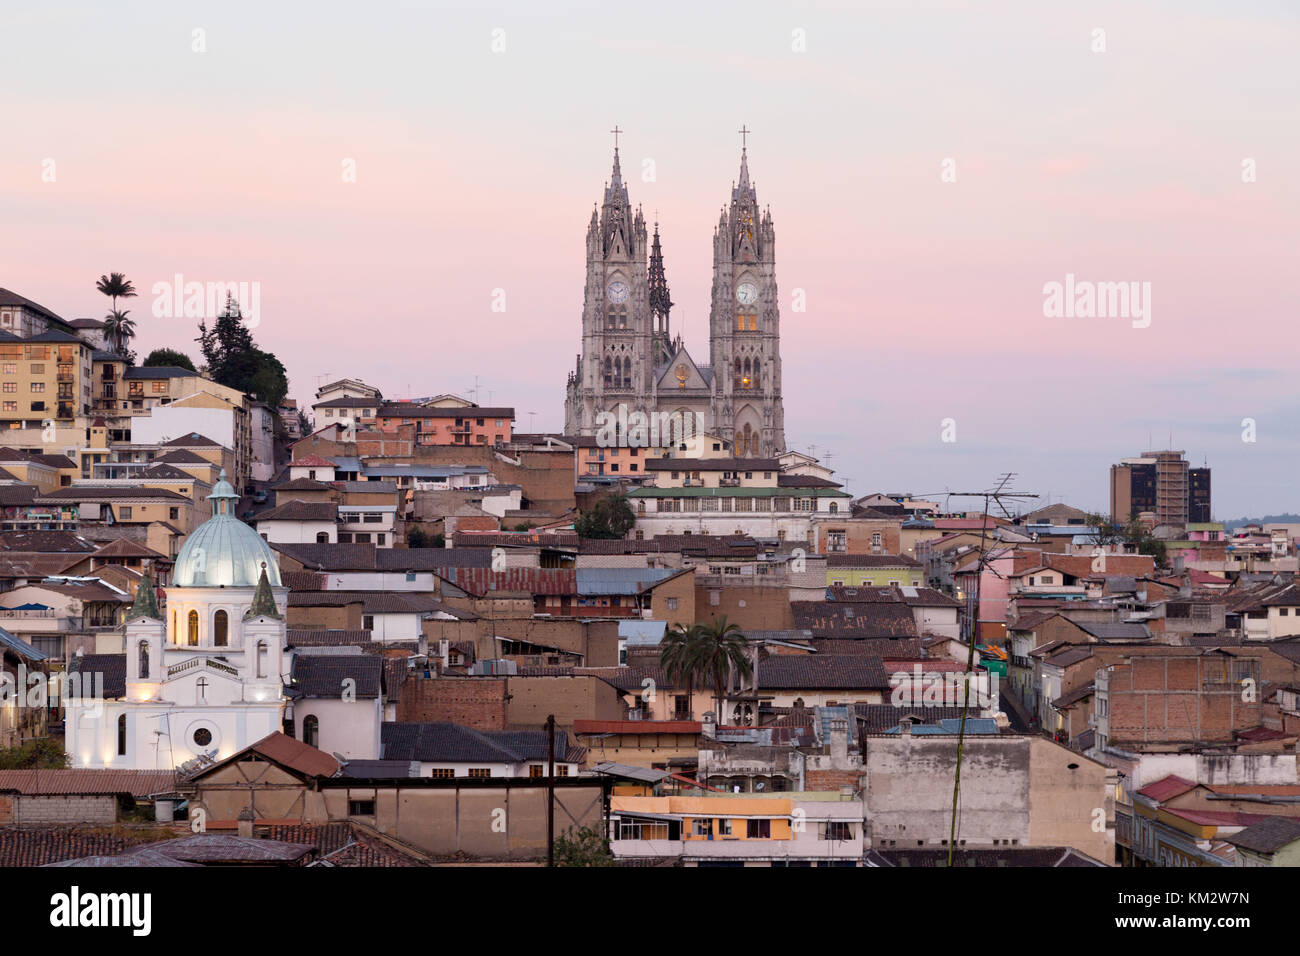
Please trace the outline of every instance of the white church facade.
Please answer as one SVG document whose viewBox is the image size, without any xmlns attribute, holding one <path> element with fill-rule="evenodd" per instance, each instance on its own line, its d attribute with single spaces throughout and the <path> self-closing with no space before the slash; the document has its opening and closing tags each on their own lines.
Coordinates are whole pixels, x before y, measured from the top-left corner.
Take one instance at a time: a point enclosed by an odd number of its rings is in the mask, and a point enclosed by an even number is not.
<svg viewBox="0 0 1300 956">
<path fill-rule="evenodd" d="M 175 564 L 165 612 L 160 612 L 150 578 L 146 575 L 125 625 L 125 681 L 113 688 L 114 678 L 105 679 L 105 700 L 67 698 L 65 747 L 75 768 L 174 769 L 197 759 L 221 760 L 283 727 L 285 711 L 286 625 L 280 610 L 287 597 L 274 552 L 256 532 L 233 514 L 239 498 L 223 474 L 210 495 L 212 517 L 188 536 Z M 84 667 L 82 684 L 93 687 Z"/>
</svg>

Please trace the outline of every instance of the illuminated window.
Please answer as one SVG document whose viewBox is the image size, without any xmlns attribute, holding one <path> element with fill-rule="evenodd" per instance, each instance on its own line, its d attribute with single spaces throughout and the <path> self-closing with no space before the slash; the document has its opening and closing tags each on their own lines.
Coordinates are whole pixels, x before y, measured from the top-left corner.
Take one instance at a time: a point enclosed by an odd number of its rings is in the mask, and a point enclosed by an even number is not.
<svg viewBox="0 0 1300 956">
<path fill-rule="evenodd" d="M 199 616 L 197 610 L 192 610 L 188 613 L 187 620 L 187 641 L 189 646 L 197 646 L 199 642 Z"/>
</svg>

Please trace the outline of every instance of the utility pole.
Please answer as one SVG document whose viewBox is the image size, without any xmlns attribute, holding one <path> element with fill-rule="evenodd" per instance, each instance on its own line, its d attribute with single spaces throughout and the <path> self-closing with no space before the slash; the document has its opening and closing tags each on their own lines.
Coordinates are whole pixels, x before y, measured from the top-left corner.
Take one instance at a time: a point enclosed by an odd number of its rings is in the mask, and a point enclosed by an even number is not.
<svg viewBox="0 0 1300 956">
<path fill-rule="evenodd" d="M 956 839 L 956 823 L 958 814 L 961 766 L 964 752 L 964 737 L 969 704 L 974 663 L 975 648 L 978 637 L 980 594 L 983 572 L 990 565 L 987 544 L 989 525 L 989 503 L 995 501 L 1006 517 L 1010 518 L 1010 514 L 1004 502 L 1037 499 L 1038 495 L 1012 492 L 1006 489 L 1016 474 L 1008 472 L 1003 475 L 994 489 L 976 492 L 948 492 L 951 497 L 983 497 L 982 523 L 979 556 L 976 566 L 972 624 L 968 639 L 968 660 L 963 685 L 962 709 L 959 728 L 948 850 L 948 866 L 952 868 Z"/>
<path fill-rule="evenodd" d="M 552 713 L 548 717 L 545 725 L 548 737 L 547 809 L 547 867 L 554 867 L 554 797 L 555 763 L 554 743 L 555 739 L 555 718 Z"/>
</svg>

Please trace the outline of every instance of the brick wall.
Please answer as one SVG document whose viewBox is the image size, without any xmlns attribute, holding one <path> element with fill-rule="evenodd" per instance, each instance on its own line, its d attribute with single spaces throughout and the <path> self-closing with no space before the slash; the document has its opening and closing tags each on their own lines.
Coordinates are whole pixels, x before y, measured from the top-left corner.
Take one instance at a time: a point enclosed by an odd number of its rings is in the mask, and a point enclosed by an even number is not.
<svg viewBox="0 0 1300 956">
<path fill-rule="evenodd" d="M 851 770 L 814 770 L 810 769 L 805 772 L 805 788 L 809 791 L 838 791 L 841 787 L 850 786 L 859 790 L 861 771 Z"/>
<path fill-rule="evenodd" d="M 507 704 L 506 679 L 502 677 L 448 678 L 435 678 L 411 677 L 403 685 L 397 711 L 397 721 L 402 722 L 420 722 L 449 721 L 480 730 L 505 730 L 507 725 Z"/>
<path fill-rule="evenodd" d="M 24 796 L 16 797 L 13 816 L 16 824 L 29 826 L 55 824 L 113 824 L 117 817 L 117 799 L 111 795 L 69 796 Z"/>
<path fill-rule="evenodd" d="M 794 627 L 788 588 L 781 586 L 738 586 L 696 587 L 695 614 L 697 623 L 710 624 L 714 618 L 726 616 L 728 623 L 735 623 L 744 630 L 757 629 L 786 629 Z M 713 593 L 717 594 L 717 604 L 712 603 Z"/>
</svg>

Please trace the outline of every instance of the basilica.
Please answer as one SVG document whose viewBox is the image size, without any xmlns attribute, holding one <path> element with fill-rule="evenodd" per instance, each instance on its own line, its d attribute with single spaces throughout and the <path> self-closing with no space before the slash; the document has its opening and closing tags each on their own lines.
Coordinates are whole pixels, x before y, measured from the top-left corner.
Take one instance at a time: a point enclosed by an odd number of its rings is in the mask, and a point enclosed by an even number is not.
<svg viewBox="0 0 1300 956">
<path fill-rule="evenodd" d="M 209 496 L 213 515 L 187 537 L 175 564 L 164 618 L 148 575 L 141 583 L 125 624 L 125 676 L 107 675 L 104 698 L 85 696 L 66 699 L 66 747 L 74 767 L 167 770 L 196 761 L 224 758 L 282 728 L 285 706 L 284 687 L 286 623 L 279 609 L 287 597 L 274 552 L 256 531 L 233 514 L 239 498 L 223 472 Z"/>
<path fill-rule="evenodd" d="M 565 434 L 595 436 L 603 422 L 630 415 L 670 416 L 679 421 L 699 422 L 706 432 L 730 442 L 735 456 L 773 458 L 786 450 L 782 398 L 778 291 L 775 276 L 775 237 L 770 209 L 760 210 L 743 142 L 738 175 L 714 232 L 708 364 L 697 363 L 670 327 L 671 303 L 657 221 L 651 238 L 641 208 L 633 209 L 621 171 L 616 128 L 613 167 L 600 207 L 592 212 L 586 236 L 586 266 L 581 353 L 568 377 L 565 408 Z"/>
</svg>

